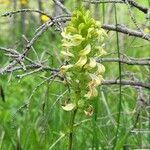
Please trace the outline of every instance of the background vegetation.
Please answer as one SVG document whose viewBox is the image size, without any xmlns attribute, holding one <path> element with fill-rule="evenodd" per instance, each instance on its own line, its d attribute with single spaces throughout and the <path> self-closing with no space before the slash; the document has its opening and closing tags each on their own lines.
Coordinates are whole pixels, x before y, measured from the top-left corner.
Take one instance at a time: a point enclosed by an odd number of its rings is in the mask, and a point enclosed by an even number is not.
<svg viewBox="0 0 150 150">
<path fill-rule="evenodd" d="M 150 86 L 149 81 L 149 66 L 150 62 L 149 53 L 149 42 L 150 38 L 149 31 L 149 12 L 150 0 L 137 0 L 135 3 L 146 9 L 140 9 L 135 6 L 132 0 L 123 0 L 119 2 L 102 0 L 101 3 L 91 1 L 67 0 L 63 1 L 51 0 L 40 0 L 36 1 L 32 0 L 25 1 L 13 0 L 0 0 L 0 92 L 0 149 L 5 150 L 19 149 L 26 150 L 34 149 L 43 150 L 53 149 L 58 150 L 67 150 L 69 141 L 68 135 L 71 112 L 67 112 L 62 109 L 62 105 L 67 98 L 66 93 L 66 87 L 57 79 L 54 81 L 51 77 L 53 70 L 59 69 L 63 62 L 59 54 L 62 48 L 61 44 L 61 31 L 64 26 L 67 25 L 66 21 L 68 21 L 72 12 L 80 5 L 85 5 L 86 9 L 90 10 L 94 18 L 102 23 L 102 27 L 107 31 L 108 37 L 105 42 L 105 48 L 108 54 L 98 60 L 106 66 L 106 71 L 104 76 L 105 82 L 98 88 L 99 96 L 93 101 L 94 105 L 94 113 L 90 116 L 85 115 L 84 111 L 79 111 L 76 116 L 74 124 L 73 141 L 73 150 L 104 149 L 150 149 L 150 133 L 149 90 Z M 49 26 L 47 30 L 44 29 L 59 15 L 60 21 L 54 24 L 53 27 Z M 27 59 L 22 60 L 19 56 L 29 47 L 29 52 L 25 54 Z M 53 18 L 42 18 L 42 13 L 33 10 L 40 10 Z M 38 37 L 37 40 L 30 44 L 34 37 Z M 19 11 L 17 10 L 26 9 L 26 12 Z M 17 63 L 10 67 L 13 62 Z M 43 33 L 39 37 L 37 34 Z M 116 27 L 113 30 L 112 26 Z M 16 51 L 19 53 L 14 53 Z"/>
</svg>

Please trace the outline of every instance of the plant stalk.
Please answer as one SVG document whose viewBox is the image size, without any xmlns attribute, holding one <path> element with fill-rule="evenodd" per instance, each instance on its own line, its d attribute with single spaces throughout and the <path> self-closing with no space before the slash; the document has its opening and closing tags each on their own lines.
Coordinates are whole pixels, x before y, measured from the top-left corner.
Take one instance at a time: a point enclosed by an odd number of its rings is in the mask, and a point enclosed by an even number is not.
<svg viewBox="0 0 150 150">
<path fill-rule="evenodd" d="M 72 150 L 73 148 L 73 129 L 75 117 L 77 112 L 77 108 L 76 107 L 72 113 L 74 114 L 71 115 L 70 126 L 69 140 L 69 145 L 68 150 Z"/>
</svg>

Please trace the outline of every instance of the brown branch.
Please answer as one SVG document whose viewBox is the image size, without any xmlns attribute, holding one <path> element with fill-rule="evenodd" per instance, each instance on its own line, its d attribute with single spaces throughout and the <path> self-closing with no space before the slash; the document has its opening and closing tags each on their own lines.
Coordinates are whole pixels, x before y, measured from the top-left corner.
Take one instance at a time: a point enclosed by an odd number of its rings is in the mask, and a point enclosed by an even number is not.
<svg viewBox="0 0 150 150">
<path fill-rule="evenodd" d="M 107 30 L 118 31 L 118 32 L 126 34 L 130 36 L 140 37 L 141 38 L 149 41 L 150 39 L 150 34 L 144 34 L 138 31 L 130 29 L 123 25 L 119 25 L 119 23 L 116 27 L 115 25 L 104 24 L 103 23 L 102 28 Z"/>
<path fill-rule="evenodd" d="M 23 13 L 29 12 L 33 12 L 37 13 L 48 16 L 51 20 L 53 19 L 50 15 L 44 12 L 39 10 L 29 9 L 22 9 L 15 11 L 7 12 L 4 14 L 0 16 L 5 17 L 13 15 L 18 13 L 22 13 L 25 12 Z"/>
<path fill-rule="evenodd" d="M 149 83 L 145 83 L 138 81 L 125 80 L 121 80 L 121 84 L 124 85 L 136 86 L 145 88 L 150 89 L 150 84 Z M 103 81 L 102 85 L 107 85 L 120 84 L 120 81 L 118 80 L 106 80 L 104 81 Z"/>
<path fill-rule="evenodd" d="M 98 61 L 97 62 L 101 63 L 102 62 L 119 62 L 129 65 L 148 65 L 149 67 L 150 63 L 150 60 L 129 60 L 131 59 L 127 60 L 116 58 L 100 58 L 96 60 Z"/>
<path fill-rule="evenodd" d="M 118 24 L 117 26 L 114 25 L 104 24 L 102 26 L 103 30 L 104 29 L 112 31 L 117 31 L 121 33 L 129 35 L 129 36 L 133 36 L 141 38 L 149 41 L 150 39 L 150 34 L 145 34 L 141 32 L 127 28 L 126 26 Z M 11 14 L 12 15 L 16 13 L 19 13 L 23 11 L 28 12 L 32 11 L 34 12 L 43 13 L 51 18 L 52 22 L 51 23 L 53 22 L 53 23 L 56 22 L 65 22 L 70 21 L 71 17 L 70 15 L 66 16 L 57 17 L 53 18 L 50 16 L 46 14 L 45 13 L 38 10 L 26 9 L 22 10 L 20 10 L 12 12 L 8 12 L 5 14 L 1 16 L 7 16 Z M 45 28 L 46 24 L 45 24 L 41 25 L 43 26 L 43 32 L 41 33 L 44 33 L 48 28 L 52 26 L 53 25 L 49 25 L 46 27 Z M 49 21 L 47 24 L 51 24 L 50 23 Z"/>
<path fill-rule="evenodd" d="M 71 15 L 71 13 L 61 2 L 57 0 L 53 0 L 54 3 L 60 7 L 63 11 L 69 15 Z"/>
<path fill-rule="evenodd" d="M 92 4 L 96 4 L 109 3 L 123 3 L 124 5 L 125 1 L 126 0 L 102 0 L 104 1 L 96 0 L 91 0 L 93 1 L 88 0 L 84 0 L 84 2 L 90 2 Z M 128 3 L 132 6 L 133 6 L 141 11 L 146 14 L 148 13 L 149 9 L 150 8 L 147 8 L 137 3 L 136 1 L 132 0 L 128 0 Z"/>
</svg>

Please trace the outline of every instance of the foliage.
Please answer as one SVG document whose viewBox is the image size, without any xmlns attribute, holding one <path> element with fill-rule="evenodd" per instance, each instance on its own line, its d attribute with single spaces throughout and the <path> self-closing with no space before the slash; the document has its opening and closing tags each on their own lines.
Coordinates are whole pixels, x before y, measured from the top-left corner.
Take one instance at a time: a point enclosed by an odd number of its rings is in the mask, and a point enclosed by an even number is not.
<svg viewBox="0 0 150 150">
<path fill-rule="evenodd" d="M 65 13 L 65 8 L 60 18 L 54 15 L 50 20 L 49 16 L 52 16 L 54 9 L 52 1 L 43 1 L 41 11 L 49 13 L 37 15 L 37 13 L 30 11 L 25 13 L 21 12 L 9 15 L 8 19 L 0 17 L 0 21 L 5 24 L 0 28 L 0 71 L 12 62 L 18 58 L 18 54 L 12 55 L 8 52 L 1 50 L 2 47 L 14 49 L 21 54 L 23 53 L 31 39 L 37 35 L 42 29 L 43 33 L 32 46 L 26 57 L 41 65 L 26 70 L 22 70 L 22 65 L 18 61 L 15 67 L 21 67 L 21 69 L 13 72 L 6 72 L 0 75 L 0 149 L 4 150 L 19 149 L 27 150 L 31 149 L 56 149 L 60 150 L 72 148 L 76 150 L 81 149 L 117 149 L 149 149 L 149 98 L 149 88 L 121 84 L 122 107 L 116 145 L 114 141 L 118 123 L 118 104 L 120 92 L 117 85 L 105 84 L 109 79 L 113 79 L 118 82 L 119 75 L 118 62 L 117 44 L 119 44 L 121 59 L 121 76 L 123 81 L 127 80 L 137 83 L 139 82 L 148 85 L 149 79 L 149 65 L 141 65 L 133 64 L 136 62 L 149 62 L 149 41 L 145 39 L 118 33 L 119 43 L 116 42 L 117 36 L 109 29 L 104 29 L 105 24 L 115 25 L 114 5 L 104 3 L 96 6 L 89 3 L 83 3 L 90 12 L 84 9 L 76 10 L 79 1 L 75 2 L 66 0 L 63 6 L 72 12 L 74 10 L 71 21 L 65 24 L 64 20 L 71 16 Z M 132 3 L 128 4 L 116 4 L 117 9 L 117 24 L 124 24 L 129 28 L 139 33 L 139 31 L 131 18 L 135 18 L 139 28 L 147 34 L 148 22 L 145 18 L 147 14 L 145 14 L 133 6 L 129 7 Z M 10 8 L 20 10 L 20 1 L 17 1 L 16 9 L 12 2 L 5 3 L 0 1 L 0 14 L 10 11 Z M 26 8 L 40 8 L 35 1 L 24 1 Z M 56 18 L 64 21 L 58 22 L 46 29 L 41 28 L 52 23 Z M 148 2 L 139 0 L 137 3 L 148 8 Z M 31 64 L 28 60 L 22 60 L 25 67 Z M 100 21 L 95 21 L 94 16 Z M 5 98 L 1 98 L 3 93 Z M 133 65 L 129 65 L 132 61 Z M 100 12 L 99 15 L 95 12 Z M 123 63 L 128 62 L 129 64 Z"/>
</svg>

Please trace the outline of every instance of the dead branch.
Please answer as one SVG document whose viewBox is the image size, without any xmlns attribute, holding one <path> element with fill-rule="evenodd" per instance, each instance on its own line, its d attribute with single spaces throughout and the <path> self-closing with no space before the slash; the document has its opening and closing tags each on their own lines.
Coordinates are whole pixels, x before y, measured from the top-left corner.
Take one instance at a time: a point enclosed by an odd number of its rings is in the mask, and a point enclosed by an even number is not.
<svg viewBox="0 0 150 150">
<path fill-rule="evenodd" d="M 102 62 L 120 62 L 124 64 L 131 65 L 148 65 L 149 67 L 150 63 L 150 60 L 128 60 L 116 58 L 100 58 L 96 61 L 101 63 Z"/>
<path fill-rule="evenodd" d="M 125 85 L 136 86 L 145 88 L 150 89 L 150 84 L 149 83 L 145 83 L 138 81 L 125 80 L 121 80 L 121 85 Z M 120 81 L 118 80 L 106 80 L 105 81 L 104 80 L 102 84 L 104 85 L 107 85 L 120 84 Z"/>
<path fill-rule="evenodd" d="M 119 23 L 116 27 L 115 25 L 103 24 L 102 27 L 104 29 L 112 31 L 117 31 L 121 33 L 126 34 L 129 36 L 141 37 L 139 38 L 141 38 L 149 41 L 150 39 L 150 34 L 144 34 L 138 31 L 130 29 L 123 25 L 119 25 Z"/>
<path fill-rule="evenodd" d="M 102 0 L 104 1 L 96 0 L 91 0 L 93 1 L 88 0 L 84 0 L 84 2 L 90 2 L 92 4 L 96 4 L 109 3 L 123 3 L 124 4 L 126 0 Z M 135 1 L 133 0 L 128 0 L 128 3 L 132 6 L 133 6 L 141 11 L 146 14 L 148 13 L 149 9 L 150 8 L 147 8 L 141 5 Z"/>
</svg>

